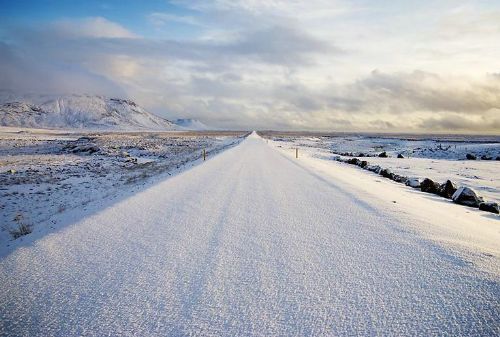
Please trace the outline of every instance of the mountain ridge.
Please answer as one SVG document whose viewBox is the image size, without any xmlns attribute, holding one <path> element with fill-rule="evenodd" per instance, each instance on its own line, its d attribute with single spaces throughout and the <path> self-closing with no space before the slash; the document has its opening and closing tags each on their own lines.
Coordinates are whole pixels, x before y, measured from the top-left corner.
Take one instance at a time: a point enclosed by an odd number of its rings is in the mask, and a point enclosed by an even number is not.
<svg viewBox="0 0 500 337">
<path fill-rule="evenodd" d="M 15 95 L 11 93 L 1 93 L 0 98 L 0 125 L 14 127 L 41 128 L 68 129 L 115 130 L 126 131 L 143 130 L 166 131 L 180 129 L 177 125 L 166 119 L 149 112 L 133 101 L 128 99 L 117 98 L 95 95 L 80 94 L 58 95 Z"/>
</svg>

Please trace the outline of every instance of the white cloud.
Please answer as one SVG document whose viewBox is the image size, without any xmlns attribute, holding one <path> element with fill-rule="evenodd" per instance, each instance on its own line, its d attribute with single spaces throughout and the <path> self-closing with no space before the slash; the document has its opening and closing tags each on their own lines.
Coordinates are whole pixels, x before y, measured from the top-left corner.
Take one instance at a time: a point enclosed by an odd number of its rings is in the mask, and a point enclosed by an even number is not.
<svg viewBox="0 0 500 337">
<path fill-rule="evenodd" d="M 50 90 L 114 91 L 117 87 L 144 106 L 168 117 L 196 117 L 218 127 L 386 131 L 500 132 L 500 77 L 492 74 L 499 72 L 500 51 L 493 42 L 500 40 L 500 33 L 495 19 L 499 9 L 483 8 L 461 4 L 468 1 L 418 2 L 404 1 L 388 5 L 364 1 L 219 1 L 176 2 L 180 6 L 186 6 L 193 15 L 181 16 L 165 13 L 152 13 L 147 19 L 154 25 L 184 24 L 193 26 L 202 33 L 191 38 L 167 39 L 141 37 L 114 22 L 101 18 L 90 18 L 73 21 L 60 21 L 47 27 L 8 30 L 9 42 L 0 46 L 1 70 L 9 75 L 0 80 L 0 87 L 9 88 L 15 79 L 17 88 L 28 88 L 51 77 Z"/>
</svg>

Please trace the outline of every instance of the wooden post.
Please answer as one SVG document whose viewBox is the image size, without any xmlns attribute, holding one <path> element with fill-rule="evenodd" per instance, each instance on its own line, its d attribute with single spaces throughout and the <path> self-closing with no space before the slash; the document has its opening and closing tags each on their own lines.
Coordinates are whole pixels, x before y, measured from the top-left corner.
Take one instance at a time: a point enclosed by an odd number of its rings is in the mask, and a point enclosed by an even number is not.
<svg viewBox="0 0 500 337">
<path fill-rule="evenodd" d="M 206 151 L 207 150 L 203 149 L 203 159 L 205 162 L 206 158 Z"/>
<path fill-rule="evenodd" d="M 296 158 L 298 158 L 298 148 L 296 148 Z"/>
</svg>

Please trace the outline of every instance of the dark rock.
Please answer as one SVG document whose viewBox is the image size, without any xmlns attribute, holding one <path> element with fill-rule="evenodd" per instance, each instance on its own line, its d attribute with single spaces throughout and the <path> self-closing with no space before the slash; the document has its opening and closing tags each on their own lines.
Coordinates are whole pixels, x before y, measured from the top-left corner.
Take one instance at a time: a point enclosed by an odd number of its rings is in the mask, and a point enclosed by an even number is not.
<svg viewBox="0 0 500 337">
<path fill-rule="evenodd" d="M 395 174 L 394 173 L 393 180 L 400 183 L 406 183 L 407 179 L 407 177 Z"/>
<path fill-rule="evenodd" d="M 72 149 L 71 152 L 76 153 L 88 154 L 92 154 L 96 152 L 99 152 L 100 150 L 97 146 L 93 145 L 79 145 Z"/>
<path fill-rule="evenodd" d="M 497 203 L 493 202 L 483 202 L 479 204 L 479 209 L 485 211 L 493 213 L 498 214 L 500 213 L 499 205 Z"/>
<path fill-rule="evenodd" d="M 381 153 L 377 156 L 383 158 L 387 158 L 388 156 L 386 152 L 385 151 Z"/>
<path fill-rule="evenodd" d="M 500 161 L 500 156 L 497 156 L 495 160 L 498 161 Z"/>
<path fill-rule="evenodd" d="M 482 157 L 481 155 L 481 160 L 492 160 L 493 158 L 489 156 L 485 155 L 483 155 Z"/>
<path fill-rule="evenodd" d="M 354 165 L 358 165 L 360 161 L 359 160 L 358 158 L 352 158 L 348 160 L 347 159 L 347 163 Z"/>
<path fill-rule="evenodd" d="M 460 204 L 472 207 L 479 207 L 479 204 L 484 201 L 481 197 L 477 196 L 475 192 L 471 189 L 467 187 L 462 186 L 453 194 L 452 199 L 454 202 Z"/>
<path fill-rule="evenodd" d="M 359 153 L 359 155 L 357 156 L 361 157 L 365 157 L 365 154 L 363 153 Z"/>
<path fill-rule="evenodd" d="M 457 189 L 454 183 L 449 180 L 447 180 L 444 184 L 440 185 L 439 190 L 439 195 L 440 195 L 446 198 L 451 199 L 451 198 L 456 191 Z"/>
<path fill-rule="evenodd" d="M 392 180 L 394 176 L 394 174 L 388 169 L 384 169 L 380 170 L 380 175 L 384 177 Z"/>
<path fill-rule="evenodd" d="M 377 165 L 369 165 L 368 167 L 367 165 L 367 170 L 371 171 L 372 172 L 377 173 L 377 174 L 381 172 L 381 167 Z"/>
<path fill-rule="evenodd" d="M 428 178 L 426 178 L 421 182 L 420 187 L 422 192 L 437 194 L 439 194 L 440 186 L 437 182 L 435 182 Z"/>
<path fill-rule="evenodd" d="M 474 154 L 468 153 L 466 155 L 466 159 L 469 160 L 476 160 L 477 158 Z"/>
<path fill-rule="evenodd" d="M 361 161 L 359 164 L 360 167 L 363 168 L 367 167 L 368 166 L 368 162 L 366 161 Z"/>
<path fill-rule="evenodd" d="M 397 158 L 401 159 L 405 158 L 402 154 L 398 154 Z"/>
</svg>

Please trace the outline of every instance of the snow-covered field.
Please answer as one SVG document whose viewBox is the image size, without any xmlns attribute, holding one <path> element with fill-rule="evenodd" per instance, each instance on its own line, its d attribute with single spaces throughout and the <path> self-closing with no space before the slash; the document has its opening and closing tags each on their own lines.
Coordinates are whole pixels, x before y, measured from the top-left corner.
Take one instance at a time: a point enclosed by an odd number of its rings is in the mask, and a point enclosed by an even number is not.
<svg viewBox="0 0 500 337">
<path fill-rule="evenodd" d="M 35 232 L 44 232 L 54 225 L 53 215 L 64 213 L 75 208 L 85 208 L 87 204 L 99 201 L 146 184 L 153 177 L 170 174 L 190 163 L 201 160 L 201 150 L 205 149 L 209 157 L 223 149 L 238 143 L 245 134 L 241 132 L 195 133 L 186 132 L 154 133 L 89 133 L 7 128 L 0 128 L 0 250 L 8 249 L 14 237 L 20 234 L 23 226 Z"/>
<path fill-rule="evenodd" d="M 210 158 L 204 163 L 120 199 L 108 199 L 90 205 L 86 217 L 79 217 L 80 210 L 56 217 L 62 222 L 51 234 L 27 236 L 25 242 L 0 260 L 0 335 L 17 336 L 251 336 L 497 336 L 500 332 L 500 223 L 495 215 L 445 202 L 341 163 L 300 155 L 297 160 L 289 148 L 278 147 L 279 142 L 266 141 L 253 134 L 236 146 Z"/>
<path fill-rule="evenodd" d="M 319 158 L 330 160 L 339 155 L 344 158 L 357 157 L 367 161 L 371 164 L 390 169 L 396 174 L 423 179 L 428 178 L 441 183 L 449 179 L 459 185 L 471 187 L 487 200 L 500 202 L 500 161 L 495 159 L 500 156 L 500 136 L 415 136 L 401 135 L 397 136 L 343 135 L 336 134 L 330 135 L 318 135 L 290 133 L 269 133 L 265 135 L 284 147 L 293 148 L 300 148 L 300 152 Z M 466 154 L 474 154 L 478 160 L 466 160 Z M 389 157 L 383 158 L 377 156 L 385 151 Z M 405 158 L 396 158 L 400 154 Z M 481 157 L 489 159 L 481 161 Z"/>
</svg>

